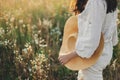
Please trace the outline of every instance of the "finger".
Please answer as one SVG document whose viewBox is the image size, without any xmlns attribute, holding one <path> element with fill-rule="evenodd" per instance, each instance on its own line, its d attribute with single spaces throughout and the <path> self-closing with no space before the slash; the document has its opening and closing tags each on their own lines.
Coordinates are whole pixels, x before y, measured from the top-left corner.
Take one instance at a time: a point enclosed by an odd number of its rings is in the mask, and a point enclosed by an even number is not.
<svg viewBox="0 0 120 80">
<path fill-rule="evenodd" d="M 66 62 L 63 60 L 60 61 L 63 66 Z"/>
<path fill-rule="evenodd" d="M 64 63 L 60 63 L 63 65 L 64 65 Z"/>
<path fill-rule="evenodd" d="M 62 62 L 63 66 L 66 62 Z"/>
<path fill-rule="evenodd" d="M 60 60 L 60 62 L 63 66 L 64 65 L 64 61 Z"/>
<path fill-rule="evenodd" d="M 62 60 L 60 57 L 59 59 L 60 63 Z"/>
<path fill-rule="evenodd" d="M 60 60 L 60 63 L 63 64 L 63 62 L 64 61 Z"/>
<path fill-rule="evenodd" d="M 59 55 L 58 60 L 60 60 L 60 56 Z"/>
<path fill-rule="evenodd" d="M 60 63 L 63 61 L 61 60 L 63 59 L 59 58 Z"/>
<path fill-rule="evenodd" d="M 64 62 L 61 62 L 62 65 L 64 65 Z"/>
</svg>

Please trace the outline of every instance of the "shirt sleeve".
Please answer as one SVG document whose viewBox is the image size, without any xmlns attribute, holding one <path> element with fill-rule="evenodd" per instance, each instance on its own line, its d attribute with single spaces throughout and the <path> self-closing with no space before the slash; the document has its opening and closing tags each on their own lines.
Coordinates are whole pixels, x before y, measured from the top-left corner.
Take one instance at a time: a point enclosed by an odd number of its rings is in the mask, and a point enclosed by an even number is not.
<svg viewBox="0 0 120 80">
<path fill-rule="evenodd" d="M 88 13 L 84 15 L 84 12 L 82 15 L 78 15 L 78 37 L 76 42 L 75 49 L 76 53 L 83 58 L 90 58 L 94 52 L 97 48 L 99 44 L 101 35 L 101 31 L 104 19 L 105 19 L 106 12 L 105 3 L 101 2 L 104 0 L 92 0 L 94 1 L 90 0 L 93 2 L 89 3 L 90 5 L 86 7 L 90 7 L 86 9 L 89 11 L 84 11 Z M 85 16 L 84 19 L 83 18 L 83 16 Z M 82 22 L 83 21 L 83 24 Z"/>
<path fill-rule="evenodd" d="M 114 28 L 115 28 L 114 32 L 112 36 L 112 40 L 113 46 L 116 46 L 118 43 L 118 38 L 117 25 L 117 21 L 118 15 L 118 11 L 117 9 L 114 13 L 114 19 L 115 23 L 114 21 L 115 25 Z"/>
<path fill-rule="evenodd" d="M 116 29 L 114 33 L 113 32 L 113 36 L 112 40 L 113 46 L 116 46 L 118 43 L 118 34 Z"/>
</svg>

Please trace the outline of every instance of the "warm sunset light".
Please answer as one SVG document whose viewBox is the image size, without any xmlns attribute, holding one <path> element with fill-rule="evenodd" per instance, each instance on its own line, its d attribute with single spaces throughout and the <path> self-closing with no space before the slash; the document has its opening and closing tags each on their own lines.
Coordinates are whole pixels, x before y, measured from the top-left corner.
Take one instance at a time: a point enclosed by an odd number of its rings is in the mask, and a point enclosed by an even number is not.
<svg viewBox="0 0 120 80">
<path fill-rule="evenodd" d="M 64 26 L 67 19 L 72 15 L 74 15 L 69 9 L 70 1 L 72 0 L 0 0 L 0 80 L 77 80 L 77 75 L 78 73 L 76 71 L 72 71 L 68 69 L 59 63 L 58 59 L 58 52 L 59 52 L 62 41 Z M 104 74 L 104 80 L 120 80 L 120 42 L 118 45 L 114 47 L 114 52 L 111 64 L 108 65 L 104 71 L 103 76 Z M 118 3 L 119 12 L 118 15 L 118 22 L 117 20 L 118 27 L 119 41 L 120 39 L 120 0 Z"/>
</svg>

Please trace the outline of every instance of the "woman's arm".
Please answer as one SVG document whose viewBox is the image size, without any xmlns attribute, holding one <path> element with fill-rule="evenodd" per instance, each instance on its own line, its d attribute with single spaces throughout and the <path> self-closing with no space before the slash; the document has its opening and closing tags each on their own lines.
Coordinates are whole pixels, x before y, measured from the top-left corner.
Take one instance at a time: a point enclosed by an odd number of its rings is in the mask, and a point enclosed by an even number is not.
<svg viewBox="0 0 120 80">
<path fill-rule="evenodd" d="M 101 34 L 105 18 L 106 14 L 106 2 L 102 0 L 89 0 L 91 1 L 89 5 L 88 5 L 86 9 L 87 10 L 86 12 L 85 10 L 86 14 L 78 15 L 78 27 L 79 31 L 78 32 L 78 38 L 77 38 L 75 50 L 78 55 L 83 58 L 90 58 L 93 54 L 95 50 L 96 50 L 99 45 L 100 40 L 101 36 Z"/>
<path fill-rule="evenodd" d="M 76 52 L 74 51 L 72 52 L 68 53 L 70 54 L 64 55 L 60 55 L 58 58 L 62 65 L 63 64 L 64 65 L 65 64 L 73 58 L 78 56 Z"/>
</svg>

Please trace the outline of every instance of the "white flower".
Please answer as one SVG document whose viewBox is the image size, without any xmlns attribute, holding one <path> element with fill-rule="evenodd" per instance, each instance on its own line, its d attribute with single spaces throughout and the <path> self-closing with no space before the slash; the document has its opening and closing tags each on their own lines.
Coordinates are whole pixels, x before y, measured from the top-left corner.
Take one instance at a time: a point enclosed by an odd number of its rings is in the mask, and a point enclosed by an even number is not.
<svg viewBox="0 0 120 80">
<path fill-rule="evenodd" d="M 3 28 L 0 28 L 0 36 L 4 34 L 4 32 L 5 32 Z"/>
<path fill-rule="evenodd" d="M 29 47 L 29 43 L 27 43 L 26 42 L 25 47 Z"/>
<path fill-rule="evenodd" d="M 39 44 L 40 47 L 47 47 L 47 44 L 43 45 L 45 44 Z"/>
<path fill-rule="evenodd" d="M 31 72 L 33 70 L 30 68 L 27 69 Z"/>
<path fill-rule="evenodd" d="M 4 43 L 6 46 L 9 42 L 9 40 L 5 40 Z"/>
<path fill-rule="evenodd" d="M 11 17 L 10 20 L 10 22 L 14 22 L 15 18 L 13 17 Z"/>
<path fill-rule="evenodd" d="M 47 19 L 43 19 L 43 24 L 47 26 L 51 26 L 51 21 L 50 21 Z"/>
<path fill-rule="evenodd" d="M 39 30 L 38 33 L 39 35 L 41 32 L 41 30 Z"/>
<path fill-rule="evenodd" d="M 38 40 L 36 39 L 35 38 L 35 43 L 38 44 Z"/>
<path fill-rule="evenodd" d="M 23 28 L 25 28 L 25 26 L 27 25 L 23 24 Z"/>
<path fill-rule="evenodd" d="M 27 54 L 28 52 L 26 48 L 22 50 L 23 52 Z"/>
<path fill-rule="evenodd" d="M 19 23 L 22 24 L 23 22 L 22 18 L 20 21 L 19 19 Z"/>
</svg>

